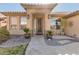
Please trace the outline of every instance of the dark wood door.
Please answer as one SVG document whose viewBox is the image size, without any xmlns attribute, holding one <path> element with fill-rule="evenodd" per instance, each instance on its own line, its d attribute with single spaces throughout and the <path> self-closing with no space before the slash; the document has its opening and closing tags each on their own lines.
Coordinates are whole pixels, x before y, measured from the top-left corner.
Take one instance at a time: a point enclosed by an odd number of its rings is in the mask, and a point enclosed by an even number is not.
<svg viewBox="0 0 79 59">
<path fill-rule="evenodd" d="M 42 19 L 37 19 L 37 23 L 36 28 L 37 30 L 36 34 L 41 35 L 42 35 Z"/>
</svg>

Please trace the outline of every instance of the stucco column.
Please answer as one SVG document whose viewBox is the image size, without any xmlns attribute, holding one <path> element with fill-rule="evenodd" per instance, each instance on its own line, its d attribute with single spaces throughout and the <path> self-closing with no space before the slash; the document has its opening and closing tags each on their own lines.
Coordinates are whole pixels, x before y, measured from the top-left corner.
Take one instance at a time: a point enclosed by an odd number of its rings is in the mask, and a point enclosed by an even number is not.
<svg viewBox="0 0 79 59">
<path fill-rule="evenodd" d="M 45 31 L 50 30 L 50 20 L 48 18 L 48 13 L 46 13 L 45 16 L 45 23 L 44 21 L 45 25 Z"/>
<path fill-rule="evenodd" d="M 7 21 L 7 30 L 10 30 L 10 17 L 8 15 L 6 19 L 7 19 L 6 23 Z"/>
<path fill-rule="evenodd" d="M 20 16 L 17 16 L 17 30 L 20 30 Z"/>
<path fill-rule="evenodd" d="M 32 14 L 29 14 L 29 17 L 27 26 L 31 31 L 32 29 Z"/>
<path fill-rule="evenodd" d="M 32 18 L 32 14 L 30 12 L 28 22 L 28 27 L 31 31 L 32 37 L 33 35 L 33 29 Z"/>
</svg>

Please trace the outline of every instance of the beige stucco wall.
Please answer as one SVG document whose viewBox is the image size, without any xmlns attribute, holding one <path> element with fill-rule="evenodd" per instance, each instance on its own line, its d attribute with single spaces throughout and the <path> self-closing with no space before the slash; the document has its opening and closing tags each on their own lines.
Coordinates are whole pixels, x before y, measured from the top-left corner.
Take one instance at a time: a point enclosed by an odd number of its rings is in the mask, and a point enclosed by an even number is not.
<svg viewBox="0 0 79 59">
<path fill-rule="evenodd" d="M 31 30 L 33 29 L 32 25 L 33 26 L 32 22 L 33 23 L 32 21 L 34 21 L 33 18 L 33 14 L 30 13 L 29 16 L 29 18 L 28 15 L 24 15 L 16 14 L 7 14 L 6 19 L 7 31 L 8 29 L 11 34 L 17 34 L 15 35 L 20 34 L 24 34 L 23 30 L 21 29 L 20 28 L 20 22 L 21 16 L 26 16 L 26 18 L 28 17 L 26 26 L 28 28 Z M 43 35 L 45 31 L 50 30 L 50 23 L 48 17 L 48 13 L 45 13 L 42 17 L 42 21 L 43 19 L 42 24 L 43 28 L 42 26 L 43 30 Z M 11 17 L 14 17 L 12 16 L 16 17 L 16 21 L 18 21 L 14 23 L 17 23 L 17 29 L 16 30 L 12 30 L 11 27 Z"/>
<path fill-rule="evenodd" d="M 7 16 L 7 20 L 6 18 L 7 25 L 6 23 L 7 27 L 7 30 L 9 30 L 10 34 L 15 35 L 20 35 L 24 34 L 23 30 L 21 29 L 20 28 L 20 22 L 21 16 L 14 16 L 17 18 L 13 20 L 16 20 L 15 24 L 16 22 L 17 24 L 17 29 L 16 30 L 12 30 L 11 27 L 11 17 L 14 17 L 12 16 Z M 27 25 L 26 26 L 27 28 Z"/>
<path fill-rule="evenodd" d="M 31 31 L 32 29 L 32 14 L 30 12 L 29 17 L 27 21 L 27 29 L 28 27 Z"/>
<path fill-rule="evenodd" d="M 77 16 L 70 17 L 66 19 L 67 22 L 65 30 L 65 34 L 69 35 L 70 36 L 78 37 L 79 39 L 79 15 L 75 15 Z M 73 24 L 69 25 L 70 21 L 72 23 Z"/>
<path fill-rule="evenodd" d="M 45 14 L 45 20 L 44 18 L 45 22 L 45 31 L 50 30 L 50 20 L 48 18 L 48 13 Z"/>
</svg>

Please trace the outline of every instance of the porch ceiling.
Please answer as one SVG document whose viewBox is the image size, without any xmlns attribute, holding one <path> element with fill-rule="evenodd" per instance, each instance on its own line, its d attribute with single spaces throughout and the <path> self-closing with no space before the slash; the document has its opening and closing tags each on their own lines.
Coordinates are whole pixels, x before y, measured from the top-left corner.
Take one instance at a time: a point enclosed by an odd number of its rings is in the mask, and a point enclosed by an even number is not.
<svg viewBox="0 0 79 59">
<path fill-rule="evenodd" d="M 29 4 L 23 3 L 21 4 L 27 12 L 36 13 L 42 13 L 51 12 L 51 11 L 57 4 L 56 3 L 48 4 Z"/>
</svg>

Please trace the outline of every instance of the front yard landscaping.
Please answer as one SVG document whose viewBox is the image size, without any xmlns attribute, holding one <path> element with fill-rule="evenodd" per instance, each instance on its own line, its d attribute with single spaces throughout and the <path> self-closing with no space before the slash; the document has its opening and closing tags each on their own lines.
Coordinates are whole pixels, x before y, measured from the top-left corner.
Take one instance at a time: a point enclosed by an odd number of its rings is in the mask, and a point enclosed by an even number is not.
<svg viewBox="0 0 79 59">
<path fill-rule="evenodd" d="M 13 37 L 13 35 L 11 36 L 8 30 L 4 28 L 0 28 L 0 55 L 24 55 L 27 48 L 27 46 L 30 41 L 30 39 L 25 39 L 24 36 L 21 35 L 21 36 L 14 35 Z M 30 30 L 27 29 L 24 31 L 28 32 Z"/>
<path fill-rule="evenodd" d="M 30 39 L 26 39 L 31 37 L 29 29 L 24 29 L 24 30 L 26 34 L 24 35 L 10 35 L 9 31 L 5 28 L 0 28 L 0 55 L 24 55 L 28 45 L 30 41 Z M 25 38 L 24 39 L 24 37 L 25 37 Z"/>
<path fill-rule="evenodd" d="M 0 55 L 24 55 L 25 53 L 25 51 L 27 47 L 27 45 L 23 44 L 25 45 L 21 45 L 13 47 L 0 47 Z"/>
<path fill-rule="evenodd" d="M 4 28 L 0 28 L 0 43 L 2 43 L 8 40 L 10 36 L 9 31 L 8 30 Z"/>
</svg>

